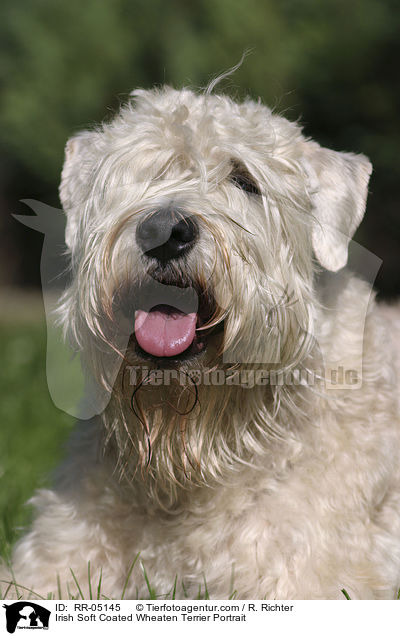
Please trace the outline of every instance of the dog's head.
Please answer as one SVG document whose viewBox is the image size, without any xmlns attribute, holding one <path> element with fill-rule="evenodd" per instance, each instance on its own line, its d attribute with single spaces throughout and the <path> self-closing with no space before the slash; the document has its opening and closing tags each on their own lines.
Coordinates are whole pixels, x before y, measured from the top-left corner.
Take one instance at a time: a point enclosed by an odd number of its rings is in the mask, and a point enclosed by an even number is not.
<svg viewBox="0 0 400 636">
<path fill-rule="evenodd" d="M 288 366 L 304 354 L 304 337 L 312 331 L 312 248 L 321 265 L 335 271 L 347 262 L 347 244 L 363 215 L 370 165 L 364 157 L 325 150 L 302 136 L 300 128 L 251 100 L 238 105 L 228 98 L 166 89 L 134 92 L 133 99 L 112 122 L 95 131 L 80 133 L 68 142 L 60 192 L 67 219 L 66 241 L 72 253 L 75 283 L 66 318 L 75 334 L 89 323 L 89 335 L 110 340 L 118 320 L 130 334 L 130 345 L 137 359 L 153 365 L 175 365 L 209 355 L 209 361 L 278 363 Z"/>
<path fill-rule="evenodd" d="M 61 315 L 71 337 L 83 351 L 88 350 L 88 364 L 94 365 L 101 381 L 107 384 L 107 349 L 120 352 L 122 360 L 152 368 L 226 367 L 260 363 L 286 369 L 305 360 L 313 344 L 314 294 L 312 281 L 316 261 L 333 272 L 346 264 L 348 243 L 363 215 L 371 166 L 364 156 L 326 150 L 303 136 L 299 127 L 251 100 L 238 104 L 227 97 L 164 88 L 150 91 L 138 90 L 113 121 L 93 131 L 79 133 L 68 142 L 60 190 L 61 201 L 67 216 L 66 241 L 72 256 L 73 280 L 63 299 Z"/>
</svg>

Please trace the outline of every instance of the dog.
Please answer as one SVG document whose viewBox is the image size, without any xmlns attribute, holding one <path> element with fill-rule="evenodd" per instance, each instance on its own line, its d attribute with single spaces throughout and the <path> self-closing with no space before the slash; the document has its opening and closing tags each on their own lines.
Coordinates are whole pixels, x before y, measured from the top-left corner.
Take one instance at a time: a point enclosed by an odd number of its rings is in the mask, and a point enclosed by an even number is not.
<svg viewBox="0 0 400 636">
<path fill-rule="evenodd" d="M 66 216 L 66 242 L 71 258 L 71 281 L 59 302 L 58 319 L 105 404 L 102 412 L 78 423 L 52 489 L 38 491 L 30 502 L 36 511 L 32 527 L 16 545 L 12 561 L 12 581 L 38 593 L 65 597 L 76 594 L 77 584 L 89 598 L 91 585 L 101 581 L 101 593 L 110 598 L 144 598 L 150 584 L 158 595 L 196 598 L 200 588 L 214 598 L 341 599 L 343 588 L 354 599 L 394 599 L 400 584 L 400 510 L 398 312 L 376 305 L 369 283 L 347 272 L 348 244 L 364 215 L 371 164 L 365 156 L 323 148 L 303 134 L 301 128 L 250 98 L 240 103 L 220 94 L 165 87 L 136 91 L 111 122 L 74 136 L 67 144 L 59 194 Z"/>
</svg>

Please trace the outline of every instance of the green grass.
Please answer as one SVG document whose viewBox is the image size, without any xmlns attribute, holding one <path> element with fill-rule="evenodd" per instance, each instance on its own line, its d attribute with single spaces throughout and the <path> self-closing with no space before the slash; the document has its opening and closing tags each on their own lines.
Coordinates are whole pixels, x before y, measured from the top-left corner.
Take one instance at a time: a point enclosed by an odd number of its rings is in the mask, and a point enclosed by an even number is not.
<svg viewBox="0 0 400 636">
<path fill-rule="evenodd" d="M 29 321 L 29 311 L 28 306 L 26 320 L 15 323 L 0 321 L 0 439 L 0 555 L 8 557 L 10 546 L 16 539 L 29 521 L 30 509 L 24 504 L 36 488 L 48 485 L 51 471 L 62 457 L 63 445 L 73 426 L 73 419 L 57 409 L 50 399 L 47 387 L 45 362 L 46 350 L 46 335 L 45 324 L 38 320 Z"/>
<path fill-rule="evenodd" d="M 90 560 L 87 565 L 87 579 L 79 581 L 72 569 L 70 570 L 73 581 L 73 590 L 68 584 L 64 586 L 58 577 L 58 594 L 50 593 L 46 596 L 42 596 L 30 588 L 26 587 L 15 581 L 4 583 L 0 582 L 0 599 L 16 598 L 49 599 L 57 600 L 64 599 L 75 600 L 79 599 L 84 600 L 124 600 L 127 588 L 134 578 L 135 566 L 141 568 L 147 587 L 147 592 L 144 597 L 140 597 L 136 587 L 136 594 L 132 598 L 144 598 L 148 600 L 175 600 L 178 591 L 180 599 L 203 600 L 210 600 L 207 584 L 204 576 L 204 583 L 199 585 L 197 595 L 189 595 L 183 582 L 179 583 L 177 575 L 171 588 L 162 594 L 156 590 L 151 583 L 143 563 L 140 559 L 140 553 L 137 553 L 129 569 L 121 593 L 112 599 L 102 592 L 102 573 L 101 571 L 97 582 L 92 577 Z M 233 589 L 227 600 L 234 600 L 237 592 Z M 83 593 L 84 589 L 88 589 L 88 594 Z M 67 589 L 67 594 L 63 593 L 62 589 Z"/>
</svg>

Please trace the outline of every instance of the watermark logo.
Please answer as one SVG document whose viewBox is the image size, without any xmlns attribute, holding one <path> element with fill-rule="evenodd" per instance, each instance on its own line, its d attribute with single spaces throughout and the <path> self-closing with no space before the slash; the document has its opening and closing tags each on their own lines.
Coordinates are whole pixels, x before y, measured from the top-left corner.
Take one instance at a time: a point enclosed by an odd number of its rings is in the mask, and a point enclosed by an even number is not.
<svg viewBox="0 0 400 636">
<path fill-rule="evenodd" d="M 28 601 L 26 602 L 20 601 L 8 605 L 4 604 L 6 616 L 6 624 L 7 632 L 12 634 L 15 633 L 16 629 L 43 629 L 47 630 L 49 627 L 49 622 L 51 611 L 35 603 Z"/>
<path fill-rule="evenodd" d="M 179 385 L 183 387 L 198 386 L 236 386 L 250 389 L 256 386 L 315 386 L 323 382 L 326 388 L 351 389 L 356 388 L 361 384 L 357 369 L 346 368 L 342 366 L 332 369 L 325 368 L 315 369 L 298 368 L 287 371 L 273 370 L 260 368 L 256 369 L 245 368 L 209 369 L 181 371 L 177 369 L 152 369 L 145 366 L 126 366 L 130 386 L 134 387 L 138 385 L 163 386 Z"/>
</svg>

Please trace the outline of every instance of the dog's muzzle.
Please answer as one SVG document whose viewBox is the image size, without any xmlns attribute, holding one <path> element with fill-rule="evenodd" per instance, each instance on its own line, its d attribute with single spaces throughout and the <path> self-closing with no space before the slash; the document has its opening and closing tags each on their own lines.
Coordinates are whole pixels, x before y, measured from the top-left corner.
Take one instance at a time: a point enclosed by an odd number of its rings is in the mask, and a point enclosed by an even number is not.
<svg viewBox="0 0 400 636">
<path fill-rule="evenodd" d="M 195 340 L 196 325 L 198 321 L 197 300 L 188 307 L 180 307 L 181 301 L 179 294 L 182 290 L 168 286 L 164 288 L 160 284 L 152 304 L 148 307 L 141 306 L 136 310 L 135 319 L 135 334 L 137 342 L 143 351 L 153 356 L 160 357 L 175 357 L 188 349 Z M 138 226 L 136 232 L 136 240 L 145 257 L 157 262 L 158 267 L 166 268 L 169 262 L 182 258 L 193 248 L 199 234 L 197 222 L 192 216 L 186 215 L 181 211 L 171 206 L 150 213 Z"/>
</svg>

